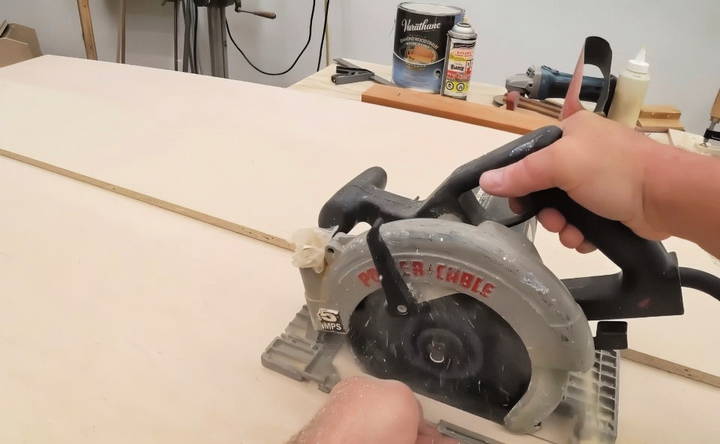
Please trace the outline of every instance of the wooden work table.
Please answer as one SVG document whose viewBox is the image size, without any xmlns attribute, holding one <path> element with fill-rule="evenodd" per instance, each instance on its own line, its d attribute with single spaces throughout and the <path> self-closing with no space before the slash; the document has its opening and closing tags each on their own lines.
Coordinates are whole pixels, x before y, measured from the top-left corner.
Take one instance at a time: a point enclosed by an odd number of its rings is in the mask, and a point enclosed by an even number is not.
<svg viewBox="0 0 720 444">
<path fill-rule="evenodd" d="M 285 250 L 111 192 L 0 155 L 0 294 L 5 305 L 0 312 L 0 442 L 54 443 L 281 443 L 306 422 L 326 398 L 313 384 L 298 383 L 261 367 L 259 355 L 303 303 L 302 284 Z M 506 133 L 380 107 L 258 85 L 159 70 L 57 57 L 42 57 L 0 70 L 0 149 L 99 180 L 285 239 L 296 228 L 314 224 L 319 206 L 343 183 L 366 167 L 377 163 L 389 169 L 389 189 L 404 195 L 425 195 L 456 166 L 515 137 Z M 709 442 L 720 434 L 720 424 L 711 417 L 720 400 L 720 390 L 624 360 L 621 367 L 620 442 Z M 720 335 L 715 324 L 720 308 L 701 293 L 687 292 L 687 316 L 631 322 L 630 341 L 635 348 L 718 374 L 720 361 L 713 351 Z M 549 267 L 562 276 L 585 275 L 613 270 L 597 253 L 581 259 L 560 247 L 551 235 L 540 230 L 537 245 Z M 501 427 L 427 399 L 420 399 L 430 420 L 446 419 L 504 442 L 540 442 L 533 437 L 509 435 Z M 673 238 L 668 247 L 679 252 L 681 263 L 720 273 L 720 266 L 694 245 Z M 455 151 L 439 148 L 450 131 L 474 142 Z"/>
</svg>

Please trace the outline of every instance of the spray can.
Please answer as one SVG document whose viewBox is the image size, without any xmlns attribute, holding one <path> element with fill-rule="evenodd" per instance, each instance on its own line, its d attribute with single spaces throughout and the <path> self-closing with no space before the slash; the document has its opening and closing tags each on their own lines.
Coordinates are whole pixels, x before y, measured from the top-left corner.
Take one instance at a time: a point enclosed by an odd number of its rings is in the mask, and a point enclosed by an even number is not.
<svg viewBox="0 0 720 444">
<path fill-rule="evenodd" d="M 469 91 L 470 81 L 472 74 L 472 66 L 477 35 L 469 23 L 464 21 L 457 24 L 448 32 L 446 48 L 445 65 L 442 81 L 442 95 L 464 100 L 466 100 Z"/>
</svg>

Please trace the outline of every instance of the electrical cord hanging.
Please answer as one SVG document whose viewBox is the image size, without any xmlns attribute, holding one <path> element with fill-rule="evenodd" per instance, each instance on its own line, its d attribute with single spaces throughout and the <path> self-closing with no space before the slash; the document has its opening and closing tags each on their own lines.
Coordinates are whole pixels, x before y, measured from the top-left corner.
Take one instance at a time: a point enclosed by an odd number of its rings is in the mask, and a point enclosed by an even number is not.
<svg viewBox="0 0 720 444">
<path fill-rule="evenodd" d="M 226 27 L 228 34 L 228 36 L 235 47 L 250 66 L 264 75 L 275 76 L 283 75 L 291 71 L 295 66 L 308 47 L 312 39 L 312 33 L 313 23 L 316 5 L 316 0 L 312 0 L 312 4 L 310 16 L 308 35 L 306 43 L 289 68 L 280 72 L 269 72 L 261 69 L 254 64 L 237 44 L 232 34 L 228 23 L 226 21 Z"/>
<path fill-rule="evenodd" d="M 192 0 L 177 0 L 181 1 L 184 25 L 183 61 L 183 72 L 199 73 L 199 61 L 197 55 L 197 33 L 198 19 L 197 4 Z"/>
<path fill-rule="evenodd" d="M 194 68 L 193 73 L 199 73 L 198 64 L 197 45 L 198 37 L 197 39 L 198 21 L 198 8 L 197 3 L 193 1 L 194 6 L 193 29 L 193 58 L 194 63 L 193 66 Z"/>
<path fill-rule="evenodd" d="M 720 301 L 720 278 L 703 271 L 686 267 L 679 267 L 679 275 L 681 284 L 683 287 L 692 288 L 704 292 L 709 295 Z"/>
<path fill-rule="evenodd" d="M 323 47 L 327 30 L 328 18 L 328 14 L 330 7 L 330 0 L 325 0 L 325 9 L 324 14 L 323 29 L 321 37 L 321 42 L 319 51 L 316 71 L 320 70 L 321 63 L 323 51 Z M 326 51 L 329 51 L 329 48 L 326 48 Z"/>
</svg>

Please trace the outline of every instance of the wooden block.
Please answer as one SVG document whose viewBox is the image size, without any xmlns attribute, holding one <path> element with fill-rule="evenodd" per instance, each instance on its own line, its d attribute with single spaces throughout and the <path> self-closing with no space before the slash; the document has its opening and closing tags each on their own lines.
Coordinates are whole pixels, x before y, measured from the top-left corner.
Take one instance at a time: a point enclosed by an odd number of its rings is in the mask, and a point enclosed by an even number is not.
<svg viewBox="0 0 720 444">
<path fill-rule="evenodd" d="M 662 119 L 679 119 L 681 116 L 681 111 L 673 106 L 669 105 L 644 105 L 641 109 L 640 113 L 639 118 Z"/>
<path fill-rule="evenodd" d="M 682 123 L 679 119 L 661 119 L 643 118 L 639 118 L 637 122 L 637 126 L 643 131 L 652 132 L 667 132 L 668 129 L 684 130 L 684 127 Z"/>
<path fill-rule="evenodd" d="M 0 24 L 0 67 L 5 66 L 42 55 L 35 30 L 31 28 L 16 24 L 10 24 L 3 20 Z"/>
<path fill-rule="evenodd" d="M 391 86 L 375 85 L 367 90 L 362 96 L 363 102 L 376 104 L 445 118 L 488 127 L 518 134 L 525 134 L 543 126 L 557 124 L 557 120 L 546 116 L 525 114 L 497 108 L 492 106 L 473 103 L 450 98 L 434 94 L 420 92 Z"/>
<path fill-rule="evenodd" d="M 82 33 L 86 51 L 86 58 L 93 60 L 97 60 L 97 52 L 90 10 L 89 0 L 77 0 L 77 4 L 80 18 Z"/>
</svg>

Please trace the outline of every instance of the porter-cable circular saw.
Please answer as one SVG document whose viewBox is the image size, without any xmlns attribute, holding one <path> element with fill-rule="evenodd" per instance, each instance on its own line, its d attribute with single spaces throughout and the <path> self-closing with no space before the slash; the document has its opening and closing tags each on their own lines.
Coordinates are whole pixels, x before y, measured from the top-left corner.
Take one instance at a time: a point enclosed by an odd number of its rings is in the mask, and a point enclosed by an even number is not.
<svg viewBox="0 0 720 444">
<path fill-rule="evenodd" d="M 661 243 L 642 239 L 621 223 L 605 219 L 586 210 L 558 189 L 540 191 L 524 198 L 525 213 L 518 216 L 508 210 L 505 199 L 493 198 L 491 206 L 479 200 L 475 191 L 482 172 L 511 164 L 561 138 L 561 129 L 552 126 L 539 129 L 456 169 L 426 200 L 416 200 L 385 192 L 386 174 L 381 168 L 370 168 L 341 188 L 321 209 L 318 226 L 325 230 L 325 239 L 296 245 L 300 262 L 311 331 L 304 335 L 322 345 L 344 334 L 365 371 L 377 377 L 403 380 L 415 391 L 502 424 L 514 432 L 532 432 L 561 403 L 571 374 L 592 369 L 597 351 L 627 348 L 626 322 L 600 322 L 594 337 L 587 321 L 683 314 L 681 286 L 695 287 L 720 299 L 720 279 L 703 272 L 678 267 L 675 255 L 666 251 Z M 528 235 L 534 225 L 530 219 L 545 206 L 557 209 L 623 271 L 618 274 L 561 280 L 544 266 Z M 263 356 L 263 364 L 299 379 L 313 377 L 307 368 L 328 365 L 316 356 L 317 344 L 307 349 L 312 358 L 304 371 L 286 365 L 289 353 L 274 342 Z M 353 227 L 364 221 L 372 227 L 364 233 L 350 234 Z M 328 388 L 336 381 L 314 377 Z"/>
</svg>

